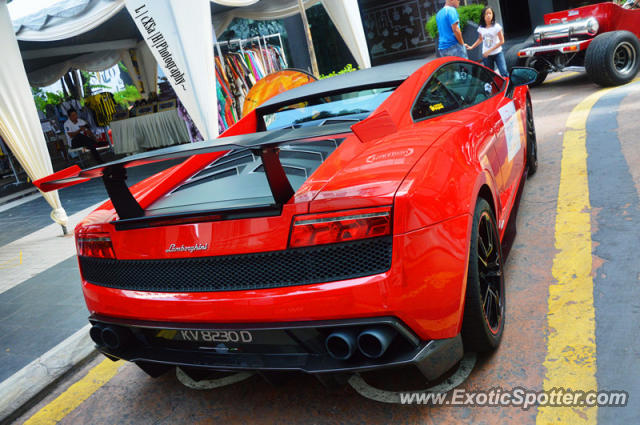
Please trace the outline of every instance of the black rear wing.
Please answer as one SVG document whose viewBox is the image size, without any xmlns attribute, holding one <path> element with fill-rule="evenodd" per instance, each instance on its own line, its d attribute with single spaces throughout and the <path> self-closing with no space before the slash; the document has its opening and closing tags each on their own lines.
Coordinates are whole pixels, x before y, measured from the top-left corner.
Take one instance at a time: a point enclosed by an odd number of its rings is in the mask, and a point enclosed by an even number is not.
<svg viewBox="0 0 640 425">
<path fill-rule="evenodd" d="M 329 136 L 339 136 L 352 132 L 350 122 L 316 127 L 306 127 L 295 129 L 282 129 L 220 138 L 212 140 L 170 147 L 135 155 L 83 170 L 76 165 L 33 182 L 41 191 L 46 192 L 72 186 L 101 176 L 107 192 L 120 219 L 129 219 L 143 217 L 144 211 L 132 194 L 126 183 L 126 168 L 138 166 L 154 162 L 190 157 L 196 155 L 227 151 L 235 149 L 248 149 L 261 157 L 268 183 L 276 205 L 283 205 L 293 196 L 294 191 L 279 160 L 279 146 L 291 142 L 302 142 Z"/>
</svg>

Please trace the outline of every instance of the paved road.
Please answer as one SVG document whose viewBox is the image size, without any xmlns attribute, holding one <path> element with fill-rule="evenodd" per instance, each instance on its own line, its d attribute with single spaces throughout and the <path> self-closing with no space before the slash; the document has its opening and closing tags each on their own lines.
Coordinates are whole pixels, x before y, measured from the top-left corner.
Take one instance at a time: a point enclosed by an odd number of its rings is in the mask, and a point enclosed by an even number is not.
<svg viewBox="0 0 640 425">
<path fill-rule="evenodd" d="M 584 391 L 594 389 L 627 391 L 630 396 L 628 406 L 620 408 L 540 408 L 448 406 L 406 406 L 380 403 L 366 399 L 351 389 L 339 394 L 328 393 L 313 377 L 295 376 L 281 387 L 273 387 L 256 376 L 227 387 L 204 391 L 186 388 L 171 373 L 153 381 L 131 364 L 113 363 L 99 359 L 84 367 L 21 419 L 44 419 L 54 417 L 64 424 L 87 423 L 97 424 L 242 423 L 396 423 L 543 424 L 558 423 L 585 424 L 636 423 L 640 413 L 640 331 L 637 325 L 640 319 L 640 267 L 637 260 L 640 172 L 635 166 L 640 158 L 637 142 L 640 126 L 637 116 L 640 83 L 610 91 L 601 91 L 581 74 L 546 83 L 533 91 L 539 148 L 539 169 L 526 186 L 518 219 L 518 235 L 506 266 L 507 296 L 507 322 L 502 345 L 494 355 L 479 358 L 469 377 L 459 388 L 469 390 L 511 389 L 517 387 L 539 391 L 561 386 Z M 396 387 L 416 382 L 404 376 L 389 374 L 389 382 Z"/>
<path fill-rule="evenodd" d="M 21 282 L 5 282 L 4 279 L 10 279 L 9 267 L 22 267 L 16 262 L 0 262 L 0 289 L 6 284 L 12 285 L 10 289 L 0 293 L 0 381 L 4 380 L 71 335 L 87 323 L 88 314 L 80 288 L 76 256 L 71 256 L 66 259 L 35 275 Z M 49 216 L 51 210 L 44 198 L 40 197 L 0 213 L 0 250 L 19 239 L 53 223 Z M 104 185 L 97 179 L 86 184 L 60 190 L 60 199 L 69 216 L 108 198 Z M 180 161 L 163 162 L 130 169 L 128 183 L 133 184 Z M 42 262 L 52 253 L 41 252 Z M 36 237 L 34 243 L 38 242 Z"/>
</svg>

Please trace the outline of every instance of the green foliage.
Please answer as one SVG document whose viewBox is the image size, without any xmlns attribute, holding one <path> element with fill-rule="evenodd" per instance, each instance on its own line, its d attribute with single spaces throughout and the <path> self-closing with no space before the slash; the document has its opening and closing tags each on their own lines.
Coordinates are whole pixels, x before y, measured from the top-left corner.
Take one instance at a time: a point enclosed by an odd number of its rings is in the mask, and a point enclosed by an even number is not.
<svg viewBox="0 0 640 425">
<path fill-rule="evenodd" d="M 350 72 L 352 72 L 358 70 L 358 67 L 354 68 L 351 64 L 347 64 L 342 70 L 338 71 L 339 72 L 334 71 L 329 74 L 325 75 L 320 75 L 319 79 L 323 79 L 333 77 L 337 75 L 344 74 Z"/>
<path fill-rule="evenodd" d="M 45 92 L 40 88 L 32 88 L 32 93 L 35 104 L 37 109 L 44 112 L 47 104 L 51 104 L 55 105 L 60 104 L 64 100 L 62 92 L 52 93 L 54 92 Z"/>
<path fill-rule="evenodd" d="M 482 4 L 475 4 L 473 5 L 461 6 L 457 9 L 460 19 L 460 27 L 461 31 L 464 30 L 464 27 L 469 20 L 478 24 L 479 24 L 482 11 L 486 6 Z M 432 39 L 435 39 L 438 34 L 438 32 L 435 13 L 428 21 L 426 25 L 426 29 Z"/>
<path fill-rule="evenodd" d="M 128 108 L 130 104 L 142 98 L 136 86 L 132 85 L 127 85 L 125 89 L 121 91 L 114 93 L 114 99 L 116 103 Z"/>
</svg>

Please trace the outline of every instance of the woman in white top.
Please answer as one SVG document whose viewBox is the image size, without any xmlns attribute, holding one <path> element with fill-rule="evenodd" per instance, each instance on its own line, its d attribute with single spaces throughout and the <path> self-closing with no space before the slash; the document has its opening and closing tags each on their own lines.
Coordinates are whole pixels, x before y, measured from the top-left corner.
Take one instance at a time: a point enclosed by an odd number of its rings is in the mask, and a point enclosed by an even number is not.
<svg viewBox="0 0 640 425">
<path fill-rule="evenodd" d="M 503 30 L 500 24 L 495 22 L 495 15 L 492 7 L 485 7 L 482 12 L 480 25 L 478 29 L 479 36 L 475 43 L 471 46 L 465 44 L 465 47 L 470 50 L 476 48 L 481 42 L 483 46 L 483 61 L 484 65 L 493 70 L 496 66 L 502 76 L 506 77 L 508 73 L 502 47 L 504 40 Z"/>
</svg>

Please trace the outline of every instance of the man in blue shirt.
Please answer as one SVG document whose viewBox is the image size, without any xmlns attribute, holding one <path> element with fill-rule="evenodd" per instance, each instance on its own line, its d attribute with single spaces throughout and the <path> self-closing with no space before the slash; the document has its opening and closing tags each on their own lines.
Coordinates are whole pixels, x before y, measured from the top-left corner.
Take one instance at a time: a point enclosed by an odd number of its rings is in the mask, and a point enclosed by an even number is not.
<svg viewBox="0 0 640 425">
<path fill-rule="evenodd" d="M 461 0 L 446 0 L 445 6 L 436 14 L 436 19 L 439 35 L 438 56 L 442 57 L 447 56 L 456 56 L 464 58 L 468 58 L 459 24 L 459 17 L 457 9 Z"/>
</svg>

